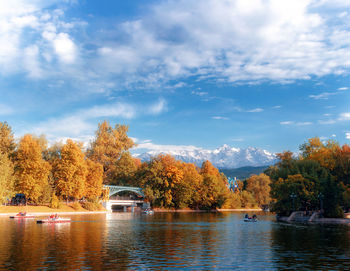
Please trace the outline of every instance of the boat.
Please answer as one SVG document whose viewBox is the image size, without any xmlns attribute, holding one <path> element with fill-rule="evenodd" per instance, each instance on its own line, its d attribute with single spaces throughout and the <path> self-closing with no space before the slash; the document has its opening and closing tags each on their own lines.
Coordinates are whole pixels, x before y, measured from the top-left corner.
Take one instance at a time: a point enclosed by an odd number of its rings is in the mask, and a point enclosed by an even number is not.
<svg viewBox="0 0 350 271">
<path fill-rule="evenodd" d="M 142 212 L 145 214 L 154 214 L 154 211 L 151 209 L 146 209 Z"/>
<path fill-rule="evenodd" d="M 56 215 L 52 215 L 48 217 L 50 218 L 39 220 L 37 220 L 38 225 L 39 224 L 48 223 L 67 223 L 71 222 L 71 219 L 69 218 L 62 218 L 58 217 L 57 213 Z"/>
<path fill-rule="evenodd" d="M 14 216 L 10 216 L 10 218 L 15 219 L 26 219 L 35 218 L 35 216 L 30 214 L 28 214 L 25 212 L 21 212 L 19 213 Z"/>
<path fill-rule="evenodd" d="M 256 215 L 255 214 L 251 217 L 247 216 L 249 215 L 247 213 L 244 218 L 244 222 L 257 222 L 258 220 Z"/>
</svg>

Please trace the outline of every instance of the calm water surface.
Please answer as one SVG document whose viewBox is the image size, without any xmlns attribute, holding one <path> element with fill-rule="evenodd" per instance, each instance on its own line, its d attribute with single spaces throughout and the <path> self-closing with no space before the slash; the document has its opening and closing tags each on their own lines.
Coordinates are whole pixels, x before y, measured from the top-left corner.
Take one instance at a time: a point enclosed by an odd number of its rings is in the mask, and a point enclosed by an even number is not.
<svg viewBox="0 0 350 271">
<path fill-rule="evenodd" d="M 115 213 L 111 214 L 81 215 L 71 216 L 73 222 L 69 224 L 46 225 L 36 224 L 35 220 L 15 221 L 6 217 L 0 217 L 0 270 L 174 270 L 183 269 L 192 270 L 230 270 L 234 269 L 255 270 L 350 270 L 350 226 L 313 226 L 284 224 L 275 222 L 274 216 L 260 214 L 258 223 L 244 223 L 242 213 L 168 213 L 149 215 L 126 213 Z"/>
</svg>

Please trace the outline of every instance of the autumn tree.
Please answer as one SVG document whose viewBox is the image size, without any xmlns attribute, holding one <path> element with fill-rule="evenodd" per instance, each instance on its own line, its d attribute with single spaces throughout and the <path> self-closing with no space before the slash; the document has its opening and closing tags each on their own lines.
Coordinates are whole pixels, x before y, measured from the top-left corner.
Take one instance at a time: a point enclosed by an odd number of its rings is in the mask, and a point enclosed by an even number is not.
<svg viewBox="0 0 350 271">
<path fill-rule="evenodd" d="M 45 161 L 42 157 L 42 149 L 37 140 L 31 135 L 27 134 L 20 141 L 17 149 L 15 153 L 15 183 L 16 191 L 23 194 L 34 203 L 38 203 L 40 198 L 43 194 L 48 184 L 48 177 L 50 169 L 49 163 Z"/>
<path fill-rule="evenodd" d="M 11 127 L 5 122 L 0 122 L 0 153 L 7 154 L 5 155 L 11 156 L 13 153 L 15 149 L 16 145 L 14 139 L 14 138 Z"/>
<path fill-rule="evenodd" d="M 225 176 L 220 173 L 209 161 L 203 162 L 200 172 L 203 178 L 203 182 L 200 190 L 201 198 L 201 208 L 207 209 L 211 209 L 220 208 L 225 202 L 228 197 L 229 193 L 227 188 Z"/>
<path fill-rule="evenodd" d="M 13 134 L 10 126 L 5 122 L 4 123 L 0 122 L 0 203 L 2 203 L 13 196 L 14 192 L 14 168 L 13 161 L 9 158 L 13 158 L 13 153 L 15 149 L 15 144 Z"/>
<path fill-rule="evenodd" d="M 102 194 L 103 173 L 103 169 L 102 165 L 93 161 L 89 159 L 86 160 L 87 168 L 86 183 L 85 196 L 89 199 L 93 200 L 97 200 Z"/>
<path fill-rule="evenodd" d="M 271 200 L 270 195 L 270 184 L 271 182 L 270 177 L 263 173 L 262 173 L 258 175 L 253 175 L 246 180 L 247 183 L 246 190 L 252 193 L 255 199 L 255 200 L 259 206 L 267 205 L 269 204 Z"/>
<path fill-rule="evenodd" d="M 14 167 L 12 162 L 6 154 L 0 152 L 0 204 L 4 203 L 14 195 Z"/>
<path fill-rule="evenodd" d="M 135 174 L 137 170 L 138 166 L 137 165 L 138 161 L 133 158 L 129 152 L 123 152 L 120 157 L 117 161 L 114 168 L 113 172 L 111 172 L 111 176 L 112 180 L 111 180 L 110 184 L 117 185 L 126 185 L 126 186 L 130 185 L 130 186 L 135 184 Z"/>
<path fill-rule="evenodd" d="M 56 161 L 54 169 L 54 176 L 57 193 L 62 196 L 68 201 L 71 197 L 77 199 L 82 198 L 85 194 L 85 183 L 87 172 L 87 167 L 82 150 L 80 145 L 68 139 L 66 143 L 62 148 L 60 158 Z"/>
<path fill-rule="evenodd" d="M 113 180 L 113 173 L 115 170 L 117 162 L 121 158 L 122 153 L 134 146 L 134 142 L 127 135 L 128 130 L 128 126 L 116 124 L 113 129 L 108 122 L 104 121 L 98 125 L 98 129 L 95 134 L 95 138 L 91 144 L 91 146 L 88 152 L 88 156 L 90 159 L 103 165 L 103 169 L 104 173 L 103 178 L 105 184 L 111 183 Z"/>
<path fill-rule="evenodd" d="M 181 166 L 183 173 L 183 177 L 182 181 L 178 183 L 175 187 L 176 192 L 175 193 L 175 197 L 174 201 L 177 208 L 185 208 L 190 207 L 193 209 L 198 209 L 201 203 L 201 197 L 199 191 L 203 183 L 203 179 L 199 172 L 198 168 L 192 163 L 188 163 L 182 162 Z"/>
<path fill-rule="evenodd" d="M 313 160 L 319 162 L 321 166 L 325 167 L 332 171 L 335 168 L 336 164 L 336 154 L 339 150 L 339 144 L 332 140 L 328 140 L 328 141 L 324 143 L 318 138 L 319 137 L 309 138 L 308 142 L 300 146 L 300 150 L 302 151 L 302 157 L 305 159 Z"/>
</svg>

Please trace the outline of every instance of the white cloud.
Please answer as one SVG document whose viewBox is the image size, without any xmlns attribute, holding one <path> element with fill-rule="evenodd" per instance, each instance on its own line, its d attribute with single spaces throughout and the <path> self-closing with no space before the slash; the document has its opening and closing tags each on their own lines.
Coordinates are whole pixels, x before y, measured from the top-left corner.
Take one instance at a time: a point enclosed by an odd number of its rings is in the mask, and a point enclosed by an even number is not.
<svg viewBox="0 0 350 271">
<path fill-rule="evenodd" d="M 168 110 L 167 105 L 167 104 L 166 100 L 162 99 L 161 98 L 158 102 L 150 106 L 147 111 L 151 114 L 156 115 L 157 115 L 164 112 Z"/>
<path fill-rule="evenodd" d="M 161 99 L 157 103 L 142 107 L 135 104 L 116 102 L 118 103 L 106 104 L 78 110 L 72 114 L 59 117 L 51 118 L 40 123 L 29 131 L 37 135 L 44 134 L 47 136 L 48 140 L 52 142 L 67 138 L 74 138 L 87 144 L 86 139 L 90 139 L 93 135 L 93 132 L 96 130 L 97 124 L 101 119 L 110 118 L 133 119 L 145 114 L 150 115 L 159 114 L 165 111 L 164 106 L 165 105 L 159 106 L 159 104 L 166 104 L 166 101 Z M 1 114 L 1 104 L 0 106 L 0 116 Z M 22 134 L 29 132 L 25 131 Z"/>
<path fill-rule="evenodd" d="M 348 90 L 348 88 L 346 87 L 341 87 L 336 90 L 338 91 L 330 92 L 325 92 L 315 95 L 309 95 L 310 98 L 317 100 L 325 100 L 329 99 L 330 96 L 332 96 L 336 95 L 341 94 L 346 90 Z"/>
<path fill-rule="evenodd" d="M 279 123 L 282 125 L 291 125 L 302 126 L 306 126 L 314 124 L 311 122 L 303 122 L 287 121 L 283 121 Z"/>
<path fill-rule="evenodd" d="M 200 91 L 192 91 L 191 94 L 199 96 L 204 96 L 208 95 L 208 92 Z"/>
<path fill-rule="evenodd" d="M 137 114 L 137 110 L 135 106 L 135 105 L 124 103 L 113 103 L 115 104 L 111 104 L 99 106 L 94 106 L 93 108 L 79 112 L 78 114 L 86 118 L 92 118 L 111 117 L 120 117 L 128 119 L 134 118 Z"/>
<path fill-rule="evenodd" d="M 346 139 L 350 139 L 350 132 L 347 132 L 345 133 Z"/>
<path fill-rule="evenodd" d="M 348 74 L 350 67 L 350 28 L 348 24 L 348 14 L 344 14 L 344 7 L 348 6 L 347 2 L 337 0 L 335 5 L 331 6 L 330 1 L 298 0 L 271 1 L 257 0 L 252 1 L 240 0 L 180 0 L 158 1 L 142 13 L 138 14 L 138 19 L 126 21 L 119 24 L 101 23 L 99 33 L 94 32 L 94 37 L 88 35 L 93 27 L 76 18 L 69 21 L 63 11 L 69 9 L 70 2 L 34 0 L 12 0 L 0 2 L 0 68 L 2 74 L 20 73 L 24 71 L 31 77 L 52 76 L 69 79 L 76 83 L 77 88 L 86 88 L 82 84 L 94 83 L 104 85 L 113 78 L 118 87 L 142 87 L 149 86 L 160 87 L 172 80 L 196 76 L 202 80 L 217 80 L 229 82 L 245 81 L 258 82 L 269 80 L 282 82 L 334 74 Z M 313 99 L 326 99 L 330 93 L 310 95 Z M 327 9 L 338 11 L 342 16 L 332 17 Z M 39 48 L 32 57 L 28 57 L 28 49 Z M 77 34 L 82 27 L 86 29 L 86 35 Z M 60 3 L 61 9 L 56 9 L 55 3 Z M 27 59 L 25 63 L 20 62 L 27 54 Z M 56 60 L 61 64 L 70 69 L 60 67 Z M 185 86 L 181 84 L 175 87 Z"/>
<path fill-rule="evenodd" d="M 329 96 L 337 95 L 339 93 L 335 92 L 325 92 L 320 94 L 314 95 L 309 95 L 310 98 L 317 100 L 325 100 L 329 99 Z"/>
<path fill-rule="evenodd" d="M 67 33 L 59 33 L 53 41 L 53 45 L 56 53 L 61 61 L 65 63 L 72 63 L 76 60 L 77 54 L 77 50 L 76 46 Z"/>
<path fill-rule="evenodd" d="M 229 120 L 229 118 L 221 116 L 213 116 L 212 119 L 219 120 Z"/>
<path fill-rule="evenodd" d="M 339 120 L 350 120 L 350 112 L 345 112 L 347 113 L 341 113 L 339 116 Z"/>
<path fill-rule="evenodd" d="M 310 122 L 296 122 L 296 125 L 299 126 L 306 126 L 311 125 L 314 123 Z"/>
<path fill-rule="evenodd" d="M 283 121 L 279 123 L 282 125 L 291 125 L 295 123 L 292 121 Z"/>
<path fill-rule="evenodd" d="M 253 113 L 257 113 L 265 111 L 261 108 L 254 108 L 256 109 L 247 110 L 246 112 Z"/>
<path fill-rule="evenodd" d="M 152 151 L 168 153 L 169 152 L 178 152 L 183 150 L 187 151 L 191 151 L 202 150 L 202 148 L 190 145 L 163 145 L 155 144 L 151 142 L 147 142 L 143 143 L 138 143 L 136 147 L 132 148 L 135 150 L 144 149 L 152 150 Z"/>
</svg>

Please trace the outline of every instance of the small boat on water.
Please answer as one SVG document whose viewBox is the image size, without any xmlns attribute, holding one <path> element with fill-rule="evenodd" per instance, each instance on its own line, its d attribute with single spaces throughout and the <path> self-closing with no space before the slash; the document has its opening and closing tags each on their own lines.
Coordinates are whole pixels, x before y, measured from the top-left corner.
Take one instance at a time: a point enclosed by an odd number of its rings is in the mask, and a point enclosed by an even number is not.
<svg viewBox="0 0 350 271">
<path fill-rule="evenodd" d="M 244 218 L 244 222 L 257 222 L 258 220 L 256 215 L 255 214 L 251 217 L 247 216 L 249 215 L 247 213 Z"/>
<path fill-rule="evenodd" d="M 154 214 L 154 211 L 151 209 L 146 209 L 142 212 L 145 214 Z"/>
<path fill-rule="evenodd" d="M 57 213 L 56 215 L 52 215 L 48 217 L 50 218 L 39 220 L 37 220 L 37 223 L 41 224 L 44 223 L 66 223 L 71 222 L 71 219 L 69 218 L 62 218 L 58 217 Z"/>
<path fill-rule="evenodd" d="M 30 214 L 27 214 L 27 212 L 21 212 L 19 213 L 14 216 L 10 216 L 10 218 L 17 219 L 24 219 L 35 218 L 35 216 Z"/>
</svg>

